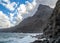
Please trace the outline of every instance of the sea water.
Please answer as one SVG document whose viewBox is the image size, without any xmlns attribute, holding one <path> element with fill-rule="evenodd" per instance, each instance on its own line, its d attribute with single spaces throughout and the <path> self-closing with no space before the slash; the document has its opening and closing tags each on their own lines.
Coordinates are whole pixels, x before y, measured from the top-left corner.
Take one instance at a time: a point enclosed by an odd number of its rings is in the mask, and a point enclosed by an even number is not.
<svg viewBox="0 0 60 43">
<path fill-rule="evenodd" d="M 0 43 L 30 43 L 36 40 L 38 39 L 36 38 L 31 36 L 41 35 L 43 33 L 0 33 Z"/>
</svg>

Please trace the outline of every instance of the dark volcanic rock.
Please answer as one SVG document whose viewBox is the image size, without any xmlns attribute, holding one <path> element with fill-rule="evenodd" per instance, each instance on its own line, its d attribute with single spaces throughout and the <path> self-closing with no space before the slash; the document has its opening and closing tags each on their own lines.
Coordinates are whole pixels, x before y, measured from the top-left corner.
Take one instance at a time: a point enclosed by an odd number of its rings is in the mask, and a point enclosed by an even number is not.
<svg viewBox="0 0 60 43">
<path fill-rule="evenodd" d="M 49 43 L 49 41 L 47 40 L 42 41 L 38 40 L 35 41 L 31 43 Z"/>
<path fill-rule="evenodd" d="M 59 39 L 60 35 L 60 0 L 58 0 L 58 3 L 57 1 L 56 6 L 53 12 L 51 18 L 50 16 L 49 22 L 47 26 L 44 30 L 44 32 L 45 36 L 52 39 L 53 40 L 52 43 L 59 43 L 60 41 L 60 37 Z M 58 40 L 57 42 L 55 41 Z"/>
<path fill-rule="evenodd" d="M 38 40 L 35 41 L 31 43 L 42 43 L 42 41 Z"/>
</svg>

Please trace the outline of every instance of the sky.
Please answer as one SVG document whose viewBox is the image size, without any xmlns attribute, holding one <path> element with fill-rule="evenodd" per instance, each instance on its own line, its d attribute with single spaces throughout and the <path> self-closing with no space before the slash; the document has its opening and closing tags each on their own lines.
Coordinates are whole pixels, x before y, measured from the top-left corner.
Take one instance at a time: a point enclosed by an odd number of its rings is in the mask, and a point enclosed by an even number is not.
<svg viewBox="0 0 60 43">
<path fill-rule="evenodd" d="M 40 3 L 41 4 L 42 4 L 50 6 L 52 8 L 54 8 L 57 1 L 58 0 L 37 0 L 39 1 L 35 0 L 0 0 L 0 28 L 6 28 L 14 26 L 18 24 L 24 19 L 28 17 L 33 16 L 37 10 L 37 9 Z"/>
<path fill-rule="evenodd" d="M 51 6 L 49 7 L 54 8 L 56 3 L 58 0 L 40 0 L 40 3 L 46 5 Z"/>
<path fill-rule="evenodd" d="M 29 16 L 32 16 L 28 14 L 33 10 L 36 5 L 36 4 L 35 0 L 0 0 L 0 28 L 4 27 L 3 28 L 14 26 L 21 22 L 23 19 Z M 4 25 L 3 26 L 3 24 L 4 24 Z"/>
</svg>

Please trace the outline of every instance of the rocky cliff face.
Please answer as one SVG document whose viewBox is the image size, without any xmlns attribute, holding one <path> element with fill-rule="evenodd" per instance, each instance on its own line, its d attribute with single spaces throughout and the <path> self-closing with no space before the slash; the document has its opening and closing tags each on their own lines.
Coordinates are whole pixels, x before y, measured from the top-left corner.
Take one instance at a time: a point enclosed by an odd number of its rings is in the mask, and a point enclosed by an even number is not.
<svg viewBox="0 0 60 43">
<path fill-rule="evenodd" d="M 58 3 L 57 1 L 56 6 L 53 12 L 51 18 L 50 16 L 49 21 L 46 28 L 44 29 L 44 33 L 46 37 L 51 39 L 51 43 L 58 43 L 59 42 L 60 43 L 59 39 L 60 41 L 60 0 L 58 0 Z"/>
</svg>

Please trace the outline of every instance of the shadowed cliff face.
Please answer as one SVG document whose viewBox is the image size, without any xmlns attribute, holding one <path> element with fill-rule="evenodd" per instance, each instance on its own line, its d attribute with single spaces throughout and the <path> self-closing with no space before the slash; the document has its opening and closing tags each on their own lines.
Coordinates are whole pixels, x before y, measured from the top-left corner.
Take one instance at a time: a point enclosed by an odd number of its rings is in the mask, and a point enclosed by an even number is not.
<svg viewBox="0 0 60 43">
<path fill-rule="evenodd" d="M 55 40 L 54 42 L 58 43 L 56 41 L 57 39 L 57 41 L 60 40 L 59 38 L 60 36 L 60 0 L 58 0 L 58 3 L 57 1 L 56 6 L 49 20 L 49 22 L 47 26 L 44 30 L 44 34 L 47 36 L 45 37 L 52 38 Z"/>
<path fill-rule="evenodd" d="M 25 33 L 28 32 L 26 33 L 31 32 L 29 33 L 36 32 L 42 32 L 45 27 L 46 27 L 48 20 L 49 17 L 51 16 L 53 9 L 48 6 L 44 5 L 42 5 L 40 4 L 36 13 L 31 17 L 29 17 L 25 19 L 18 25 L 12 28 L 6 29 L 1 29 L 0 32 L 23 32 Z"/>
</svg>

